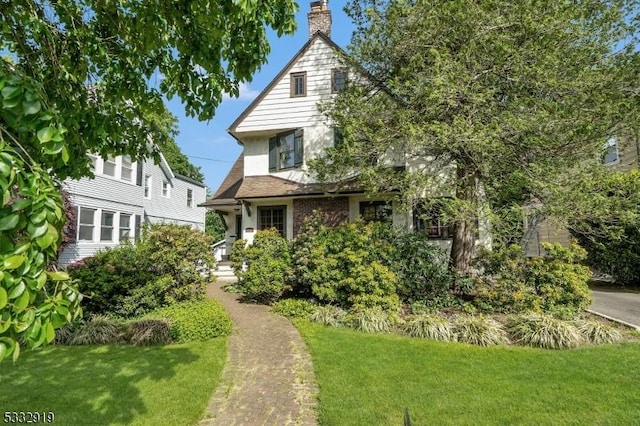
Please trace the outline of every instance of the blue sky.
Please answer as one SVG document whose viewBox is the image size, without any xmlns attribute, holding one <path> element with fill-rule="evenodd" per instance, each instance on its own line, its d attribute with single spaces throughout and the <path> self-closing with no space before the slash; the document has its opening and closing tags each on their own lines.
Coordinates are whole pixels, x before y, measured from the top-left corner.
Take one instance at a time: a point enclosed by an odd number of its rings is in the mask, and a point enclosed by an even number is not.
<svg viewBox="0 0 640 426">
<path fill-rule="evenodd" d="M 180 134 L 175 140 L 193 164 L 201 167 L 207 187 L 215 192 L 241 151 L 241 146 L 226 132 L 229 126 L 281 70 L 308 39 L 307 13 L 310 9 L 310 1 L 303 2 L 299 2 L 300 10 L 296 16 L 298 27 L 294 35 L 279 38 L 272 32 L 268 33 L 271 50 L 268 61 L 254 77 L 253 81 L 242 85 L 239 98 L 225 99 L 218 108 L 215 117 L 207 122 L 200 122 L 194 118 L 186 117 L 180 101 L 175 98 L 167 103 L 169 110 L 178 117 Z M 346 47 L 350 39 L 353 25 L 342 9 L 347 0 L 334 0 L 329 2 L 328 6 L 332 13 L 332 40 L 342 47 Z"/>
</svg>

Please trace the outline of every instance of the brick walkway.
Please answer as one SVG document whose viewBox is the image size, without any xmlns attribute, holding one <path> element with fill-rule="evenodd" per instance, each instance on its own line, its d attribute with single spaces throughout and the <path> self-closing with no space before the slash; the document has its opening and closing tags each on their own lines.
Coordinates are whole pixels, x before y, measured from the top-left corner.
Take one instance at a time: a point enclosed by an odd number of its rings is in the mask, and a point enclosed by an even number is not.
<svg viewBox="0 0 640 426">
<path fill-rule="evenodd" d="M 240 425 L 244 426 L 261 425 L 316 425 L 315 413 L 317 390 L 311 359 L 304 343 L 297 330 L 286 318 L 270 313 L 267 306 L 239 303 L 236 295 L 222 291 L 221 287 L 231 282 L 219 280 L 208 286 L 208 295 L 220 301 L 229 312 L 234 322 L 234 331 L 228 342 L 228 356 L 220 384 L 213 396 L 208 409 L 208 417 L 201 421 L 201 425 Z"/>
</svg>

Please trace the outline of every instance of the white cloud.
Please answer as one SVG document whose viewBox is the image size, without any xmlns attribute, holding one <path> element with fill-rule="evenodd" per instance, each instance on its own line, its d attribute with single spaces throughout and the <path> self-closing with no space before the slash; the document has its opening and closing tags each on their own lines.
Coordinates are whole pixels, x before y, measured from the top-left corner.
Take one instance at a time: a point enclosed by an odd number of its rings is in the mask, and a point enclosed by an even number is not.
<svg viewBox="0 0 640 426">
<path fill-rule="evenodd" d="M 239 98 L 232 97 L 227 93 L 223 93 L 223 100 L 233 100 L 237 99 L 242 100 L 251 100 L 258 96 L 260 92 L 251 88 L 248 83 L 239 83 Z"/>
</svg>

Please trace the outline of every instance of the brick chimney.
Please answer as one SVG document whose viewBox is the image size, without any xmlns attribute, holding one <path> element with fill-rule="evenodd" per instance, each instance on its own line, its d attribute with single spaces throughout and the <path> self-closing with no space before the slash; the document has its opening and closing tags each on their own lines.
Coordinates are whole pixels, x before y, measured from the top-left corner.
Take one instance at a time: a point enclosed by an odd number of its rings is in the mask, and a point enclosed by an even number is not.
<svg viewBox="0 0 640 426">
<path fill-rule="evenodd" d="M 331 13 L 327 6 L 328 0 L 311 1 L 311 10 L 308 14 L 309 34 L 310 38 L 314 36 L 316 32 L 320 31 L 324 33 L 327 37 L 331 37 L 331 23 L 332 25 Z"/>
</svg>

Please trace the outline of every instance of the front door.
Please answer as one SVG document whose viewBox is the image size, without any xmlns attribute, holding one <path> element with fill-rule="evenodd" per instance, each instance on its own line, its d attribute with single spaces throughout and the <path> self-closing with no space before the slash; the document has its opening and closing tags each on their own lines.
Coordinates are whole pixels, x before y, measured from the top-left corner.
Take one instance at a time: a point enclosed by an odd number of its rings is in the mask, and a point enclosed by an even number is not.
<svg viewBox="0 0 640 426">
<path fill-rule="evenodd" d="M 242 239 L 242 216 L 240 215 L 236 215 L 236 240 L 241 239 Z"/>
</svg>

